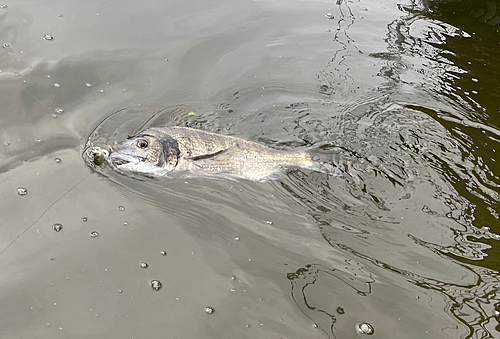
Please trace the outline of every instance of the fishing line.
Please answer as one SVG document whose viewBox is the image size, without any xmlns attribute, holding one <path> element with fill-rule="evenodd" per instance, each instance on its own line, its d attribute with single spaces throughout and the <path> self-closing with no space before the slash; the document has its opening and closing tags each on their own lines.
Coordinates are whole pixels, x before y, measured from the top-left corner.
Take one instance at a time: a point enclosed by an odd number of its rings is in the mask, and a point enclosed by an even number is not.
<svg viewBox="0 0 500 339">
<path fill-rule="evenodd" d="M 32 223 L 28 226 L 11 241 L 0 253 L 0 256 L 24 234 L 42 218 L 55 204 L 72 191 L 83 182 L 86 178 L 92 174 L 93 173 L 89 173 L 86 175 L 77 183 L 66 192 L 45 209 L 43 213 Z"/>
</svg>

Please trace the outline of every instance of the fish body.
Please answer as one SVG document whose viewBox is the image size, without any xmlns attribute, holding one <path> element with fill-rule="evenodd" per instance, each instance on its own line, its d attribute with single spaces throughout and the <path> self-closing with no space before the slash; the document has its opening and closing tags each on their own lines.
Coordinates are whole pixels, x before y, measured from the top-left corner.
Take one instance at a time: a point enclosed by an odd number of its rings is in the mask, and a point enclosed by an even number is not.
<svg viewBox="0 0 500 339">
<path fill-rule="evenodd" d="M 184 127 L 156 127 L 147 129 L 123 143 L 109 158 L 112 166 L 116 169 L 123 172 L 129 171 L 154 177 L 171 176 L 192 177 L 215 176 L 223 176 L 253 180 L 263 181 L 275 178 L 286 169 L 297 168 L 304 168 L 332 174 L 339 174 L 339 170 L 334 167 L 313 160 L 311 154 L 305 151 L 293 152 L 276 150 L 259 143 L 236 137 L 223 135 Z"/>
</svg>

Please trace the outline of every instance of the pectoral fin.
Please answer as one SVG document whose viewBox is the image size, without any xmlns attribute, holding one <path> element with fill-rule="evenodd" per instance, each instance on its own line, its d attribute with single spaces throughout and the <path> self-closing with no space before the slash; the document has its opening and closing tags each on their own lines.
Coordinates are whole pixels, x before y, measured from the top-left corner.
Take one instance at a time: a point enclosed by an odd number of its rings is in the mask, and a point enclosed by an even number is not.
<svg viewBox="0 0 500 339">
<path fill-rule="evenodd" d="M 234 167 L 239 167 L 239 163 L 235 160 L 242 151 L 237 144 L 235 144 L 229 148 L 222 150 L 209 154 L 193 157 L 187 159 L 191 160 L 193 165 L 198 168 L 208 170 L 214 173 L 230 173 L 235 171 L 237 169 Z"/>
<path fill-rule="evenodd" d="M 189 158 L 188 159 L 193 161 L 197 161 L 209 159 L 212 159 L 222 154 L 227 151 L 227 149 L 223 149 L 214 153 L 208 154 L 206 154 Z"/>
</svg>

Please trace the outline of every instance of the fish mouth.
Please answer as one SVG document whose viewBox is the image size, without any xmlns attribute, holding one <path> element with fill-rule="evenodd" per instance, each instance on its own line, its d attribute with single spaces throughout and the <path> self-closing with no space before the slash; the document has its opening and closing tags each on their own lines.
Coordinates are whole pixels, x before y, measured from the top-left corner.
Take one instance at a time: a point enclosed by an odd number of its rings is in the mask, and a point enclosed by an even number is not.
<svg viewBox="0 0 500 339">
<path fill-rule="evenodd" d="M 141 161 L 135 157 L 125 154 L 115 152 L 110 155 L 110 160 L 112 164 L 118 167 L 118 166 L 122 166 L 128 164 L 133 164 L 131 165 L 137 164 Z"/>
</svg>

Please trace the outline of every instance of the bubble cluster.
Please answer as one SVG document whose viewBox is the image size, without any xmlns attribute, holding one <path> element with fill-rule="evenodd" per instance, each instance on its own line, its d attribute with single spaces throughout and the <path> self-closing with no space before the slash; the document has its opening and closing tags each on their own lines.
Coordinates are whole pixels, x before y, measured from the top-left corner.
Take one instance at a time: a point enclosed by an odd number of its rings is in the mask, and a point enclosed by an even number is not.
<svg viewBox="0 0 500 339">
<path fill-rule="evenodd" d="M 205 310 L 206 313 L 209 314 L 213 314 L 215 311 L 213 307 L 209 306 L 207 306 Z"/>
<path fill-rule="evenodd" d="M 163 256 L 167 256 L 167 252 L 166 251 L 162 251 L 159 253 Z"/>
<path fill-rule="evenodd" d="M 22 187 L 18 187 L 20 188 L 17 188 L 18 195 L 23 196 L 27 194 L 28 192 L 27 188 Z"/>
<path fill-rule="evenodd" d="M 145 262 L 141 262 L 140 265 L 142 268 L 147 268 L 148 266 L 149 265 Z"/>
<path fill-rule="evenodd" d="M 58 109 L 55 109 L 55 113 L 60 114 L 64 113 L 64 109 L 60 108 L 56 108 Z"/>
</svg>

